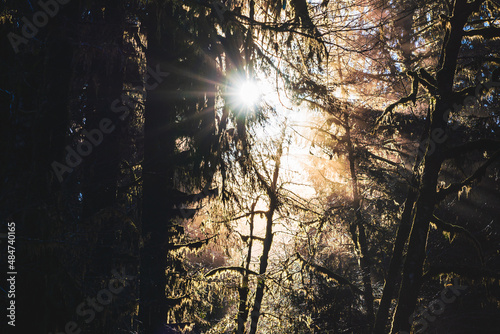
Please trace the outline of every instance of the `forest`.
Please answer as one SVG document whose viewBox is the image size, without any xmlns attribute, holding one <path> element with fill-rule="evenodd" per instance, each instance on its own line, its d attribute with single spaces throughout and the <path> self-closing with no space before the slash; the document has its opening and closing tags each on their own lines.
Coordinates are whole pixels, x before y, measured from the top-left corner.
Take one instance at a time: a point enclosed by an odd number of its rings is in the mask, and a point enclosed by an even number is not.
<svg viewBox="0 0 500 334">
<path fill-rule="evenodd" d="M 1 333 L 66 334 L 295 334 L 415 334 L 500 334 L 500 0 L 0 0 L 0 195 Z"/>
</svg>

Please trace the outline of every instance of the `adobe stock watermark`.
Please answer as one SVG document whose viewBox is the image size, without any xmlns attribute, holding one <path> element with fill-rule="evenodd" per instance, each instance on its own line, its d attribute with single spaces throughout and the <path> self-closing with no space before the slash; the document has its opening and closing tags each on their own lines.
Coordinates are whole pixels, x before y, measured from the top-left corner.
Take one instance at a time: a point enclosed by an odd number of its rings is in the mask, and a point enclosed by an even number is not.
<svg viewBox="0 0 500 334">
<path fill-rule="evenodd" d="M 114 297 L 122 292 L 125 287 L 129 286 L 129 281 L 135 280 L 135 276 L 126 275 L 123 268 L 120 273 L 116 270 L 112 271 L 113 278 L 109 280 L 107 288 L 101 289 L 94 298 L 88 298 L 77 306 L 75 311 L 78 316 L 85 318 L 84 321 L 87 324 L 91 322 L 95 319 L 96 313 L 104 310 L 104 307 L 112 303 Z M 76 321 L 70 321 L 65 324 L 64 332 L 53 333 L 55 334 L 79 334 L 82 330 Z"/>
<path fill-rule="evenodd" d="M 41 0 L 37 3 L 41 8 L 41 10 L 34 13 L 31 21 L 24 16 L 20 19 L 23 23 L 21 30 L 22 36 L 12 32 L 10 32 L 7 36 L 12 47 L 15 53 L 19 53 L 19 46 L 22 44 L 28 44 L 29 40 L 33 38 L 38 34 L 39 30 L 47 25 L 49 21 L 49 17 L 52 18 L 58 14 L 60 9 L 60 5 L 67 5 L 72 0 Z"/>
<path fill-rule="evenodd" d="M 94 148 L 98 146 L 103 142 L 105 134 L 110 134 L 115 130 L 116 126 L 110 118 L 102 118 L 98 124 L 98 128 L 82 131 L 83 138 L 78 143 L 74 149 L 68 145 L 65 148 L 67 153 L 65 159 L 65 164 L 57 161 L 53 161 L 51 166 L 59 182 L 63 182 L 63 177 L 65 173 L 70 173 L 83 162 L 83 158 L 91 154 Z M 135 107 L 135 104 L 128 95 L 122 94 L 120 98 L 115 99 L 110 106 L 111 111 L 116 114 L 121 114 L 118 118 L 123 121 Z M 145 81 L 145 86 L 146 90 L 155 90 L 158 86 L 170 73 L 166 72 L 161 72 L 159 63 L 155 69 L 148 66 Z M 138 86 L 133 88 L 134 91 L 143 91 L 142 87 Z M 150 83 L 151 79 L 155 80 Z"/>
<path fill-rule="evenodd" d="M 436 320 L 438 316 L 444 313 L 447 304 L 450 304 L 456 301 L 457 297 L 461 295 L 463 291 L 467 289 L 469 286 L 460 285 L 457 278 L 455 278 L 453 284 L 449 284 L 446 288 L 441 291 L 438 297 L 433 300 L 425 307 L 422 306 L 409 317 L 409 323 L 414 325 L 414 334 L 423 333 L 428 328 L 429 324 Z M 399 334 L 410 334 L 404 331 Z"/>
<path fill-rule="evenodd" d="M 462 104 L 453 103 L 453 105 L 450 109 L 446 110 L 443 115 L 443 119 L 446 123 L 451 112 L 458 112 L 463 106 L 472 105 L 481 100 L 479 98 L 481 93 L 484 89 L 488 90 L 493 87 L 500 87 L 500 82 L 493 80 L 493 72 L 487 81 L 483 83 L 479 83 L 474 90 L 474 95 L 470 95 L 465 98 Z M 436 145 L 445 142 L 449 137 L 447 133 L 442 128 L 434 129 L 430 135 L 427 154 L 430 155 L 434 153 L 436 149 Z M 419 145 L 418 157 L 421 158 L 425 155 L 427 147 L 424 145 Z M 451 130 L 456 130 L 461 125 L 457 123 L 451 126 Z"/>
</svg>

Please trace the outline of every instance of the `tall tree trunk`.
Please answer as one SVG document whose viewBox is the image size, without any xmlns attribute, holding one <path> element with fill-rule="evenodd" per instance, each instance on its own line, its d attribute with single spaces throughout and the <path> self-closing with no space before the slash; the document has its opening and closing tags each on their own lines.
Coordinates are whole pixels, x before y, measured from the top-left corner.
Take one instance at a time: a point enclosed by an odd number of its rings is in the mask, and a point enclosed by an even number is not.
<svg viewBox="0 0 500 334">
<path fill-rule="evenodd" d="M 408 240 L 412 224 L 411 224 L 413 209 L 418 193 L 418 168 L 421 162 L 421 157 L 419 153 L 425 149 L 425 141 L 429 127 L 429 121 L 430 111 L 426 119 L 426 126 L 421 136 L 416 158 L 412 172 L 412 176 L 409 187 L 407 196 L 397 232 L 389 267 L 386 276 L 381 300 L 376 315 L 373 331 L 374 334 L 381 334 L 386 333 L 386 328 L 389 317 L 390 306 L 394 296 L 394 292 L 400 273 L 401 267 L 403 260 L 403 252 Z M 402 56 L 406 71 L 413 70 L 412 65 L 412 53 L 414 46 L 411 40 L 412 35 L 413 19 L 415 7 L 410 3 L 411 8 L 404 11 L 404 18 L 396 23 L 402 31 L 401 44 Z"/>
<path fill-rule="evenodd" d="M 413 208 L 418 192 L 414 187 L 417 187 L 416 178 L 412 178 L 412 183 L 409 188 L 407 198 L 405 202 L 403 212 L 401 216 L 400 223 L 397 233 L 389 266 L 386 276 L 382 296 L 376 316 L 373 332 L 375 334 L 382 334 L 386 333 L 386 327 L 389 315 L 389 311 L 393 297 L 395 287 L 398 279 L 403 258 L 404 249 L 410 233 Z"/>
<path fill-rule="evenodd" d="M 396 236 L 389 266 L 386 276 L 381 300 L 376 315 L 373 331 L 374 334 L 382 334 L 386 333 L 386 328 L 389 317 L 389 312 L 397 281 L 399 277 L 401 267 L 403 260 L 403 254 L 405 246 L 408 240 L 412 224 L 412 218 L 413 208 L 418 195 L 418 170 L 421 163 L 421 157 L 419 153 L 424 151 L 430 120 L 430 109 L 426 119 L 426 125 L 420 139 L 411 179 L 406 200 L 404 206 Z"/>
<path fill-rule="evenodd" d="M 124 80 L 123 63 L 125 17 L 123 4 L 116 1 L 108 1 L 99 4 L 95 3 L 88 9 L 93 17 L 92 22 L 85 22 L 79 26 L 80 40 L 77 58 L 82 61 L 77 64 L 75 76 L 81 75 L 86 80 L 85 104 L 73 112 L 76 117 L 80 117 L 82 126 L 86 131 L 93 132 L 101 127 L 103 120 L 108 119 L 110 124 L 109 129 L 114 129 L 109 133 L 103 132 L 100 144 L 94 144 L 91 153 L 87 156 L 82 156 L 82 167 L 79 176 L 82 198 L 82 226 L 89 231 L 89 235 L 96 235 L 95 242 L 91 246 L 85 281 L 86 285 L 97 288 L 112 276 L 112 270 L 116 269 L 114 244 L 116 231 L 120 230 L 124 218 L 117 214 L 120 205 L 117 196 L 117 188 L 120 181 L 121 145 L 123 123 L 111 110 L 112 102 L 122 96 Z M 111 332 L 117 328 L 117 315 L 113 315 L 114 304 L 103 308 L 102 315 L 86 326 L 86 330 Z M 92 142 L 89 137 L 85 142 Z"/>
<path fill-rule="evenodd" d="M 15 270 L 18 274 L 16 278 L 16 328 L 19 333 L 48 333 L 58 328 L 63 329 L 65 324 L 74 314 L 74 301 L 82 298 L 60 264 L 61 254 L 72 248 L 63 243 L 57 245 L 47 241 L 59 238 L 61 230 L 69 223 L 60 219 L 63 214 L 59 205 L 61 184 L 54 175 L 51 165 L 53 161 L 64 160 L 64 149 L 69 122 L 68 115 L 68 101 L 71 78 L 71 69 L 74 46 L 69 42 L 74 36 L 67 23 L 78 17 L 75 4 L 69 4 L 38 33 L 36 41 L 30 40 L 27 51 L 15 54 L 6 37 L 2 43 L 1 52 L 4 65 L 2 72 L 2 99 L 8 89 L 13 97 L 1 113 L 1 153 L 0 219 L 4 224 L 9 221 L 16 223 L 16 257 Z M 6 12 L 12 10 L 12 21 L 16 22 L 16 15 L 32 18 L 33 12 L 20 10 L 4 3 Z M 22 33 L 13 25 L 4 24 L 9 32 Z M 3 328 L 10 327 L 4 317 Z M 2 243 L 2 251 L 7 250 L 6 244 Z M 16 6 L 23 3 L 16 2 Z"/>
<path fill-rule="evenodd" d="M 404 264 L 402 281 L 397 306 L 394 317 L 391 333 L 395 334 L 403 331 L 410 332 L 412 324 L 411 317 L 416 305 L 418 295 L 422 282 L 423 265 L 426 257 L 425 251 L 429 226 L 434 210 L 437 181 L 442 162 L 441 155 L 443 143 L 436 139 L 436 133 L 442 133 L 446 130 L 447 120 L 446 112 L 452 108 L 453 87 L 458 55 L 460 50 L 464 27 L 470 14 L 478 9 L 482 1 L 477 1 L 469 3 L 465 0 L 457 0 L 454 5 L 439 64 L 441 65 L 436 74 L 437 88 L 439 93 L 436 97 L 436 104 L 431 116 L 431 122 L 428 134 L 429 142 L 424 158 L 419 193 L 415 206 L 413 222 L 406 259 Z"/>
<path fill-rule="evenodd" d="M 168 101 L 171 97 L 170 92 L 175 91 L 172 77 L 162 83 L 158 82 L 154 83 L 154 78 L 147 75 L 147 83 L 155 88 L 148 91 L 145 106 L 145 121 L 144 144 L 142 233 L 143 246 L 140 252 L 140 293 L 139 320 L 145 334 L 155 334 L 164 332 L 167 319 L 168 306 L 166 296 L 166 287 L 167 283 L 166 270 L 170 267 L 167 255 L 169 247 L 173 242 L 174 231 L 172 224 L 172 220 L 174 216 L 174 204 L 171 199 L 171 191 L 174 186 L 174 162 L 172 158 L 175 148 L 175 136 L 170 126 L 174 124 L 175 112 L 175 106 Z M 174 49 L 171 34 L 160 28 L 170 23 L 170 5 L 166 4 L 162 9 L 159 4 L 151 3 L 148 9 L 149 16 L 146 22 L 147 36 L 147 44 L 146 56 L 148 68 L 154 69 L 159 68 L 162 73 L 167 68 L 166 64 L 171 58 L 169 52 Z M 160 13 L 164 14 L 165 21 L 159 22 Z"/>
<path fill-rule="evenodd" d="M 373 300 L 373 291 L 371 281 L 371 264 L 368 245 L 365 228 L 365 223 L 361 213 L 361 200 L 359 192 L 359 185 L 355 168 L 356 162 L 351 134 L 351 130 L 349 122 L 349 116 L 347 111 L 345 115 L 346 136 L 350 174 L 352 187 L 353 208 L 355 212 L 355 223 L 351 227 L 351 231 L 355 247 L 359 249 L 360 253 L 359 263 L 361 268 L 364 289 L 363 294 L 366 306 L 368 325 L 368 329 L 372 326 L 374 317 Z"/>
<path fill-rule="evenodd" d="M 395 333 L 402 330 L 410 332 L 411 325 L 410 316 L 415 307 L 419 291 L 422 281 L 423 265 L 425 258 L 425 250 L 429 225 L 434 209 L 437 180 L 440 164 L 434 155 L 434 158 L 427 158 L 424 164 L 424 172 L 422 176 L 422 185 L 419 190 L 419 194 L 415 206 L 412 232 L 411 232 L 407 255 L 403 270 L 403 277 L 397 306 L 394 319 L 392 332 Z"/>
</svg>

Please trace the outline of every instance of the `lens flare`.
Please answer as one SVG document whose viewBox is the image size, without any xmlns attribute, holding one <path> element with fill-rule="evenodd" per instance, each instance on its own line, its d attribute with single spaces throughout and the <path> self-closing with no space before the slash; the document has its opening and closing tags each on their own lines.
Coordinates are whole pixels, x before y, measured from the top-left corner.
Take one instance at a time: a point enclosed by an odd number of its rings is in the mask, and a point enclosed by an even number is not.
<svg viewBox="0 0 500 334">
<path fill-rule="evenodd" d="M 251 81 L 246 81 L 241 84 L 241 85 L 238 91 L 238 99 L 240 103 L 244 106 L 249 108 L 257 104 L 259 100 L 261 94 L 260 93 L 259 88 L 255 82 Z"/>
</svg>

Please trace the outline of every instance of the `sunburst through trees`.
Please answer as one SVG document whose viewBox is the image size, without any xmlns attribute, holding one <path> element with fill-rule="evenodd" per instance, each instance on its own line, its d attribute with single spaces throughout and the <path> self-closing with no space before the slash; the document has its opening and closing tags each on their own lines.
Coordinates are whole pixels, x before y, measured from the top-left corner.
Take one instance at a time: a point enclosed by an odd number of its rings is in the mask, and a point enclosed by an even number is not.
<svg viewBox="0 0 500 334">
<path fill-rule="evenodd" d="M 0 216 L 3 222 L 16 222 L 18 264 L 15 305 L 18 326 L 23 333 L 43 333 L 79 330 L 83 333 L 231 333 L 242 334 L 273 333 L 496 333 L 500 327 L 499 288 L 500 119 L 498 94 L 500 82 L 500 26 L 498 1 L 344 0 L 338 1 L 272 0 L 226 1 L 204 0 L 106 1 L 3 1 L 0 10 L 2 73 L 0 81 L 1 157 Z M 122 291 L 110 300 L 101 298 L 116 272 L 126 273 Z M 105 123 L 114 129 L 100 138 L 91 133 Z M 65 160 L 64 174 L 54 174 L 53 164 Z M 96 305 L 93 318 L 81 307 Z"/>
</svg>

